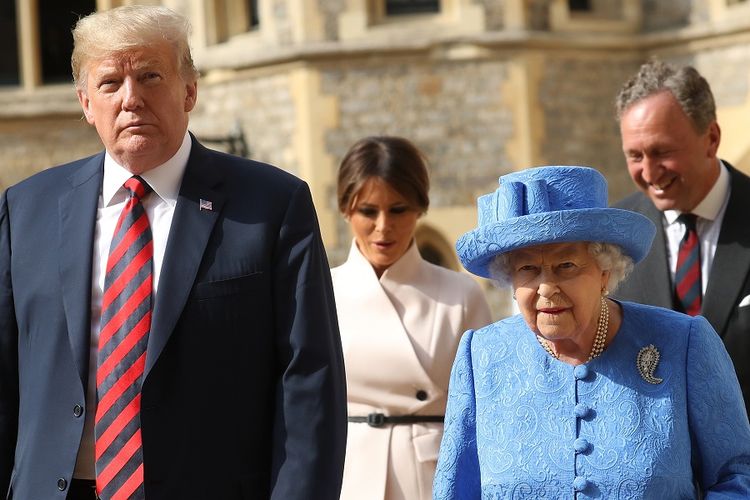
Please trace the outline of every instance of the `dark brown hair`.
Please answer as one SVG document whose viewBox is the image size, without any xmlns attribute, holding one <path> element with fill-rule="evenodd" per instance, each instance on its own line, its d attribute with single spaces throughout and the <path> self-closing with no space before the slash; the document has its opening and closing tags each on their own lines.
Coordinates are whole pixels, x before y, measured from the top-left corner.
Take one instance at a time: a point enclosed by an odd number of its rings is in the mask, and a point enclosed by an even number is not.
<svg viewBox="0 0 750 500">
<path fill-rule="evenodd" d="M 340 165 L 338 175 L 338 206 L 341 213 L 348 214 L 358 193 L 367 180 L 374 177 L 382 179 L 423 213 L 427 211 L 429 204 L 429 179 L 425 156 L 415 145 L 405 138 L 392 136 L 373 136 L 359 140 L 347 152 Z"/>
</svg>

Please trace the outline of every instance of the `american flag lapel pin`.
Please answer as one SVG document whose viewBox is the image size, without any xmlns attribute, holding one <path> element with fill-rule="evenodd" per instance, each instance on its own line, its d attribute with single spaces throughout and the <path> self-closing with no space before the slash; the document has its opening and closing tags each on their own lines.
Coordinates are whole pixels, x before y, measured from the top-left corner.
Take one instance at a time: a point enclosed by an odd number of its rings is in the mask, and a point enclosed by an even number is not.
<svg viewBox="0 0 750 500">
<path fill-rule="evenodd" d="M 205 210 L 210 211 L 212 211 L 212 202 L 208 200 L 200 199 L 199 202 L 199 210 L 201 211 Z"/>
</svg>

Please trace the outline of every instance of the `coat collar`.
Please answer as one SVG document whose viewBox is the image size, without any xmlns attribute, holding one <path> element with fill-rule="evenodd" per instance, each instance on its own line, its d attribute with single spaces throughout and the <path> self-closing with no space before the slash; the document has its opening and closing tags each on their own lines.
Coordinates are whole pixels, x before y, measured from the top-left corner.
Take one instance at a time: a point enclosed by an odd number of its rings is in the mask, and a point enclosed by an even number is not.
<svg viewBox="0 0 750 500">
<path fill-rule="evenodd" d="M 69 341 L 80 378 L 85 387 L 88 378 L 90 345 L 89 338 L 90 334 L 91 296 L 93 246 L 98 200 L 101 188 L 104 154 L 101 153 L 83 161 L 68 179 L 71 188 L 61 196 L 58 203 L 59 226 L 59 266 L 62 289 L 61 295 L 66 318 Z"/>
<path fill-rule="evenodd" d="M 420 268 L 424 262 L 419 252 L 416 242 L 413 240 L 405 253 L 395 262 L 390 267 L 385 270 L 379 279 L 380 283 L 384 285 L 394 282 L 402 283 L 411 281 L 418 273 Z M 372 266 L 362 253 L 359 250 L 355 240 L 353 238 L 347 260 L 347 264 L 357 267 L 358 272 L 372 274 L 373 278 L 378 279 Z"/>
<path fill-rule="evenodd" d="M 747 212 L 750 196 L 750 178 L 735 169 L 725 162 L 731 176 L 731 192 L 722 225 L 702 307 L 702 313 L 712 324 L 720 335 L 724 335 L 726 327 L 730 317 L 738 305 L 746 276 L 750 273 L 750 236 L 746 226 L 744 216 Z"/>
<path fill-rule="evenodd" d="M 151 331 L 149 335 L 145 372 L 146 376 L 157 360 L 173 331 L 190 293 L 211 234 L 224 204 L 226 196 L 221 189 L 223 175 L 220 163 L 215 162 L 215 157 L 191 135 L 192 148 L 180 189 L 168 240 L 160 280 L 160 291 L 157 295 L 154 307 Z M 88 377 L 93 246 L 98 200 L 102 190 L 104 152 L 82 161 L 80 167 L 67 179 L 72 188 L 60 197 L 58 210 L 60 223 L 59 242 L 62 295 L 71 347 L 81 380 L 85 384 Z M 204 210 L 205 202 L 210 202 L 211 210 Z"/>
<path fill-rule="evenodd" d="M 402 318 L 389 296 L 389 292 L 401 285 L 413 283 L 401 281 L 409 272 L 400 265 L 412 262 L 423 262 L 414 243 L 410 248 L 416 252 L 416 256 L 408 252 L 386 271 L 396 271 L 387 277 L 383 274 L 379 280 L 370 264 L 357 248 L 356 243 L 352 242 L 348 260 L 334 271 L 334 288 L 341 332 L 342 343 L 348 367 L 350 389 L 360 393 L 363 387 L 353 388 L 352 384 L 369 379 L 367 372 L 376 368 L 390 373 L 409 373 L 409 382 L 436 395 L 443 391 L 433 381 L 419 360 Z M 412 413 L 426 404 L 405 391 L 396 391 L 391 403 Z M 372 351 L 386 349 L 389 353 L 387 366 L 373 367 L 369 361 Z M 403 287 L 398 293 L 404 293 Z"/>
</svg>

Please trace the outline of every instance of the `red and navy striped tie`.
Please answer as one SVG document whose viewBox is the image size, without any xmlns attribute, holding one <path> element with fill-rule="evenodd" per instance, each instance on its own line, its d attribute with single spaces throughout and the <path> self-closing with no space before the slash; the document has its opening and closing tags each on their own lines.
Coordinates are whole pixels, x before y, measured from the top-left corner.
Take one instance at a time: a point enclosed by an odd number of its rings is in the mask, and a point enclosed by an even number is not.
<svg viewBox="0 0 750 500">
<path fill-rule="evenodd" d="M 110 248 L 106 269 L 98 352 L 97 383 L 98 404 L 95 417 L 95 456 L 97 493 L 102 500 L 144 499 L 142 442 L 140 415 L 142 378 L 144 371 L 147 343 L 151 325 L 153 248 L 152 236 L 148 218 L 141 201 L 151 188 L 140 177 L 134 176 L 123 184 L 130 195 L 117 222 Z"/>
<path fill-rule="evenodd" d="M 675 278 L 675 292 L 683 311 L 692 316 L 700 314 L 702 293 L 700 247 L 696 227 L 696 214 L 682 214 L 678 219 L 687 227 L 679 247 Z"/>
</svg>

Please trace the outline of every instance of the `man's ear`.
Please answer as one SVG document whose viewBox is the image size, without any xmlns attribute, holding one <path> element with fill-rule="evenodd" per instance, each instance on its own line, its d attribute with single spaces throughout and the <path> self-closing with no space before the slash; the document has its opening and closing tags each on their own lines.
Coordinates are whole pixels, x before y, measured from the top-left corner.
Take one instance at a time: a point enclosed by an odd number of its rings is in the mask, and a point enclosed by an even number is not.
<svg viewBox="0 0 750 500">
<path fill-rule="evenodd" d="M 197 101 L 197 80 L 190 83 L 186 83 L 185 112 L 190 112 L 194 108 Z"/>
<path fill-rule="evenodd" d="M 95 119 L 90 107 L 90 101 L 85 90 L 77 89 L 77 96 L 85 117 L 89 124 L 94 125 L 95 123 Z"/>
<path fill-rule="evenodd" d="M 720 144 L 721 134 L 720 128 L 718 122 L 714 121 L 709 126 L 707 134 L 708 134 L 708 148 L 707 153 L 709 158 L 716 158 L 719 145 Z"/>
</svg>

